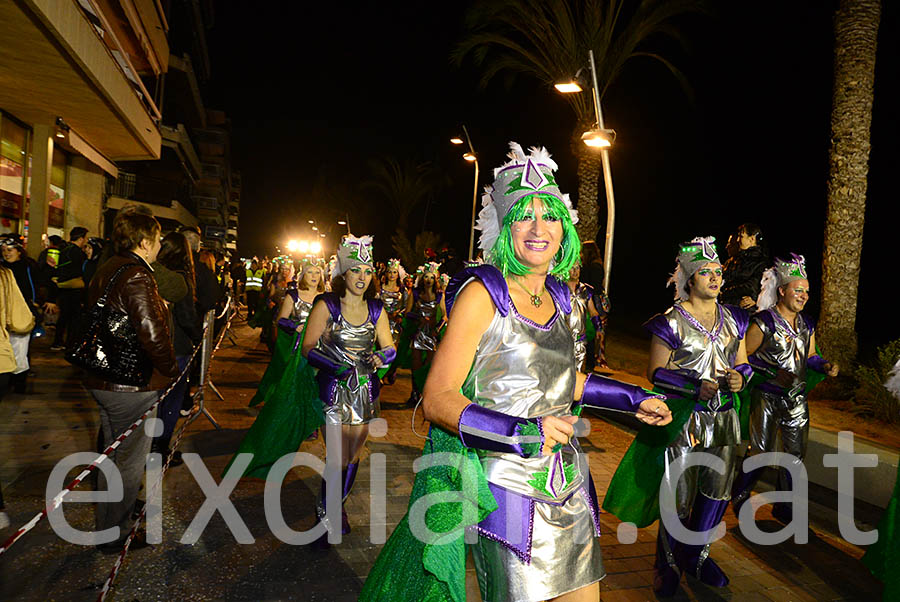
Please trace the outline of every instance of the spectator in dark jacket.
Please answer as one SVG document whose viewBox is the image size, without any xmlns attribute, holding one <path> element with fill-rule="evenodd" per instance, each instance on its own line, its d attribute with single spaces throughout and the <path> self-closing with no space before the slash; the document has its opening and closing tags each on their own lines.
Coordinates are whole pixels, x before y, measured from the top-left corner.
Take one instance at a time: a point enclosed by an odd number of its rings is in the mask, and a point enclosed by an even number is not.
<svg viewBox="0 0 900 602">
<path fill-rule="evenodd" d="M 184 235 L 175 231 L 164 236 L 157 261 L 177 276 L 182 278 L 187 284 L 187 294 L 170 306 L 173 329 L 173 342 L 179 371 L 184 371 L 191 357 L 195 346 L 201 342 L 202 332 L 196 311 L 194 287 L 195 273 L 191 250 Z M 158 414 L 164 425 L 163 433 L 153 441 L 152 449 L 168 457 L 171 438 L 178 419 L 187 383 L 187 374 L 184 375 L 161 403 Z M 176 451 L 172 461 L 173 466 L 181 463 L 180 452 Z"/>
<path fill-rule="evenodd" d="M 155 260 L 160 248 L 160 225 L 152 216 L 132 212 L 116 217 L 111 238 L 115 255 L 99 267 L 88 288 L 88 304 L 93 306 L 109 285 L 108 307 L 128 315 L 152 370 L 150 381 L 145 386 L 133 386 L 107 380 L 89 372 L 85 375 L 84 384 L 99 405 L 101 428 L 99 443 L 105 447 L 156 402 L 160 392 L 179 373 L 172 344 L 165 305 L 158 292 L 150 264 Z M 140 488 L 145 460 L 150 448 L 150 441 L 143 428 L 138 428 L 109 455 L 122 477 L 122 494 L 118 501 L 97 503 L 95 521 L 97 531 L 118 526 L 117 537 L 98 546 L 103 552 L 118 553 L 131 528 L 131 518 Z M 102 470 L 98 473 L 98 490 L 108 490 L 110 486 Z M 145 539 L 132 542 L 132 548 L 146 546 Z M 111 283 L 113 276 L 122 265 L 128 267 Z"/>
<path fill-rule="evenodd" d="M 55 281 L 58 289 L 57 302 L 60 311 L 56 326 L 54 339 L 51 349 L 55 351 L 64 350 L 73 330 L 72 326 L 80 313 L 84 293 L 85 283 L 83 277 L 83 267 L 86 257 L 83 249 L 87 242 L 88 229 L 79 226 L 72 229 L 70 233 L 70 242 L 60 250 L 59 263 L 56 268 Z"/>
<path fill-rule="evenodd" d="M 768 254 L 766 242 L 758 225 L 750 223 L 745 223 L 739 227 L 736 238 L 738 246 L 737 254 L 730 257 L 723 266 L 723 283 L 720 295 L 721 303 L 735 305 L 753 313 L 756 307 L 756 301 L 761 289 L 761 281 L 763 273 L 771 264 Z"/>
</svg>

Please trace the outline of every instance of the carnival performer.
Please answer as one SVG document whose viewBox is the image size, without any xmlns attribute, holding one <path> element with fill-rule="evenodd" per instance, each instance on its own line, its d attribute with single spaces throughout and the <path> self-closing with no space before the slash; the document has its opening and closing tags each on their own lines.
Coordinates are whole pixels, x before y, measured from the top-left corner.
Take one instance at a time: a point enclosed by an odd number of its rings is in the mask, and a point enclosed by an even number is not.
<svg viewBox="0 0 900 602">
<path fill-rule="evenodd" d="M 602 376 L 577 374 L 573 363 L 574 342 L 565 317 L 572 310 L 568 287 L 557 278 L 566 278 L 580 252 L 570 200 L 559 191 L 553 172 L 557 166 L 545 149 L 531 149 L 528 155 L 513 142 L 510 162 L 495 170 L 493 187 L 488 186 L 478 224 L 489 264 L 462 270 L 451 282 L 447 294 L 451 318 L 424 390 L 424 410 L 432 425 L 420 464 L 439 463 L 418 471 L 408 513 L 391 536 L 364 585 L 360 600 L 465 600 L 465 553 L 462 526 L 477 536 L 471 546 L 482 597 L 487 602 L 499 600 L 597 600 L 604 572 L 600 550 L 595 496 L 585 455 L 572 434 L 582 405 L 607 407 L 635 413 L 648 423 L 665 424 L 671 418 L 663 398 Z M 463 502 L 432 506 L 423 517 L 415 511 L 424 496 L 457 494 L 463 489 L 465 497 L 444 498 Z"/>
<path fill-rule="evenodd" d="M 417 270 L 416 284 L 407 300 L 406 315 L 413 324 L 414 332 L 411 338 L 411 349 L 412 391 L 407 406 L 413 407 L 418 403 L 427 372 L 438 346 L 440 329 L 446 312 L 441 284 L 439 264 L 432 262 L 427 262 Z"/>
<path fill-rule="evenodd" d="M 387 313 L 395 348 L 398 344 L 402 330 L 403 315 L 407 304 L 407 294 L 401 283 L 406 276 L 406 272 L 398 258 L 389 259 L 381 276 L 381 286 L 377 296 L 382 302 Z M 395 361 L 382 379 L 383 384 L 394 384 L 397 366 Z"/>
<path fill-rule="evenodd" d="M 265 312 L 256 318 L 262 322 L 260 339 L 265 342 L 268 348 L 273 352 L 278 333 L 277 317 L 283 302 L 288 291 L 296 287 L 294 280 L 294 263 L 288 256 L 282 256 L 274 259 L 272 265 L 273 269 L 265 289 L 266 293 Z"/>
<path fill-rule="evenodd" d="M 274 391 L 282 377 L 292 355 L 298 348 L 298 340 L 302 332 L 316 296 L 324 291 L 324 262 L 321 258 L 307 257 L 300 261 L 300 272 L 297 288 L 289 288 L 285 284 L 276 320 L 276 324 L 278 331 L 272 358 L 256 392 L 248 405 L 253 406 L 268 400 L 268 395 Z"/>
<path fill-rule="evenodd" d="M 569 326 L 572 332 L 575 343 L 575 362 L 576 368 L 579 372 L 590 373 L 593 366 L 588 364 L 588 341 L 595 340 L 598 333 L 602 331 L 600 316 L 593 303 L 594 292 L 593 287 L 586 283 L 579 282 L 580 266 L 577 262 L 570 272 L 567 283 L 569 288 L 572 301 L 572 311 L 569 315 Z M 589 362 L 593 365 L 593 357 Z"/>
<path fill-rule="evenodd" d="M 747 350 L 755 375 L 750 388 L 749 429 L 750 450 L 747 457 L 760 453 L 775 451 L 776 437 L 780 434 L 782 451 L 793 456 L 792 463 L 801 464 L 806 454 L 809 429 L 809 409 L 807 399 L 809 369 L 821 375 L 838 376 L 839 366 L 820 357 L 816 348 L 814 322 L 802 312 L 809 298 L 810 290 L 803 256 L 792 253 L 789 260 L 776 258 L 774 266 L 766 270 L 761 280 L 761 293 L 755 303 L 760 311 L 753 316 L 746 338 Z M 748 472 L 741 470 L 735 480 L 732 492 L 734 510 L 737 515 L 765 467 Z M 791 503 L 775 503 L 772 510 L 774 518 L 786 523 L 792 519 Z M 790 471 L 780 468 L 776 490 L 788 491 L 793 489 Z"/>
<path fill-rule="evenodd" d="M 235 455 L 226 467 L 226 472 L 240 453 L 251 453 L 253 456 L 243 475 L 266 479 L 273 464 L 283 456 L 297 451 L 302 443 L 322 425 L 324 420 L 314 371 L 300 352 L 305 327 L 316 297 L 324 291 L 323 260 L 315 258 L 306 258 L 300 261 L 301 270 L 297 289 L 288 289 L 281 305 L 278 320 L 279 333 L 272 360 L 250 405 L 266 402 L 242 441 Z"/>
<path fill-rule="evenodd" d="M 675 272 L 668 282 L 676 287 L 674 306 L 650 319 L 644 326 L 652 335 L 647 375 L 658 391 L 667 393 L 674 420 L 666 429 L 642 429 L 622 460 L 612 480 L 602 507 L 623 520 L 644 528 L 661 517 L 657 541 L 654 588 L 659 597 L 673 596 L 677 588 L 683 571 L 714 587 L 727 586 L 728 578 L 709 555 L 709 544 L 680 541 L 670 532 L 678 520 L 691 531 L 708 536 L 721 519 L 728 504 L 740 438 L 737 395 L 753 373 L 747 361 L 744 338 L 750 320 L 747 313 L 736 307 L 719 304 L 717 299 L 722 282 L 722 268 L 711 237 L 700 237 L 680 246 Z M 712 455 L 724 462 L 724 473 L 707 466 L 686 466 L 695 451 Z M 660 505 L 660 486 L 663 481 L 674 494 L 675 508 Z"/>
<path fill-rule="evenodd" d="M 889 501 L 884 514 L 877 527 L 878 535 L 878 540 L 868 548 L 861 560 L 872 573 L 885 584 L 882 598 L 884 602 L 892 602 L 900 599 L 900 466 L 898 466 L 898 474 L 892 496 Z M 884 384 L 885 388 L 900 401 L 900 359 L 898 359 L 891 371 L 888 380 Z"/>
<path fill-rule="evenodd" d="M 329 426 L 340 425 L 342 479 L 342 500 L 346 500 L 356 478 L 359 454 L 368 436 L 368 424 L 380 414 L 379 400 L 380 382 L 375 374 L 378 369 L 391 363 L 396 356 L 387 315 L 380 300 L 376 300 L 371 236 L 355 237 L 346 234 L 338 249 L 337 262 L 332 277 L 332 292 L 323 294 L 315 303 L 309 316 L 302 349 L 310 365 L 318 369 L 317 377 L 326 425 L 326 449 L 328 448 Z M 334 527 L 326 517 L 325 479 L 316 505 L 317 514 L 330 531 Z M 349 533 L 350 527 L 346 513 L 342 508 L 342 533 Z"/>
</svg>

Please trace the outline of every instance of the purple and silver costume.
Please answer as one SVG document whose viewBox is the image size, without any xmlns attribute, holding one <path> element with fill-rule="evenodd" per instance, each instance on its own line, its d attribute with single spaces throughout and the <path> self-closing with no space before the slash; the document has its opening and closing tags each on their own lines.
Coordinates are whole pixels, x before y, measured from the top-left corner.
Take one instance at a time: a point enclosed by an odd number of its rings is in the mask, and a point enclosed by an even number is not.
<svg viewBox="0 0 900 602">
<path fill-rule="evenodd" d="M 587 284 L 578 282 L 574 292 L 571 296 L 572 310 L 567 321 L 573 336 L 575 344 L 574 354 L 576 370 L 583 372 L 587 354 L 588 344 L 586 335 L 587 327 L 587 320 L 591 319 L 588 310 L 588 304 L 593 294 L 593 287 Z"/>
<path fill-rule="evenodd" d="M 354 425 L 365 424 L 378 417 L 380 409 L 379 402 L 380 385 L 374 369 L 362 359 L 363 355 L 372 352 L 376 338 L 375 326 L 382 311 L 382 302 L 369 299 L 367 320 L 361 325 L 350 324 L 342 315 L 340 309 L 340 300 L 333 292 L 321 295 L 330 312 L 325 328 L 315 348 L 317 359 L 310 353 L 310 363 L 318 369 L 323 361 L 334 363 L 332 369 L 320 369 L 317 375 L 326 422 Z"/>
<path fill-rule="evenodd" d="M 435 320 L 428 321 L 427 318 L 435 319 L 439 311 L 443 294 L 438 292 L 432 301 L 427 301 L 422 298 L 417 289 L 413 289 L 413 293 L 414 299 L 413 303 L 412 314 L 419 320 L 418 327 L 412 342 L 413 349 L 424 351 L 436 351 L 438 343 L 438 326 Z"/>
</svg>

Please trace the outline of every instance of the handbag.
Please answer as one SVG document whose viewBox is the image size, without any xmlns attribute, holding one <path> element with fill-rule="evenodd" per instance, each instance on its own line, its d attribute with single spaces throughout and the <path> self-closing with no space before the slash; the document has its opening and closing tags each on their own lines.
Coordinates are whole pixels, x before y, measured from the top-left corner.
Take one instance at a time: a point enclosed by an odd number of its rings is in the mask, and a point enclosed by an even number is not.
<svg viewBox="0 0 900 602">
<path fill-rule="evenodd" d="M 122 272 L 129 267 L 140 264 L 130 263 L 122 266 L 114 273 L 103 293 L 85 317 L 84 328 L 78 342 L 67 350 L 65 359 L 74 365 L 81 367 L 106 381 L 118 384 L 142 387 L 148 384 L 153 370 L 152 361 L 140 342 L 138 335 L 127 314 L 109 306 L 108 297 L 113 285 Z"/>
</svg>

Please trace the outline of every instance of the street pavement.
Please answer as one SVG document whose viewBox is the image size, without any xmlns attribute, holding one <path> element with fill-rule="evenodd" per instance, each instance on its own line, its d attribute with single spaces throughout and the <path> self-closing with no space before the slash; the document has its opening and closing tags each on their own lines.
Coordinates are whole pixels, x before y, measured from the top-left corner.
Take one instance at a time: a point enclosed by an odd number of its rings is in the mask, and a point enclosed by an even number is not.
<svg viewBox="0 0 900 602">
<path fill-rule="evenodd" d="M 386 433 L 370 440 L 354 491 L 346 505 L 353 531 L 325 552 L 282 542 L 269 529 L 263 509 L 264 483 L 257 479 L 242 479 L 229 496 L 254 541 L 241 545 L 217 512 L 194 544 L 180 542 L 206 497 L 186 465 L 170 468 L 163 483 L 163 543 L 128 553 L 109 600 L 355 600 L 382 546 L 371 539 L 391 532 L 405 512 L 413 480 L 411 465 L 423 446 L 420 434 L 428 431 L 421 415 L 400 407 L 411 391 L 408 374 L 401 370 L 396 384 L 381 389 Z M 26 395 L 9 394 L 0 405 L 0 480 L 13 526 L 0 532 L 0 542 L 42 509 L 49 473 L 58 460 L 74 452 L 94 450 L 98 421 L 97 407 L 80 384 L 80 373 L 48 349 L 48 340 L 39 340 L 33 349 L 34 391 Z M 864 550 L 844 541 L 837 533 L 835 512 L 826 504 L 813 506 L 808 544 L 785 543 L 767 548 L 750 543 L 741 535 L 731 509 L 726 513 L 727 535 L 713 545 L 711 555 L 732 579 L 728 588 L 710 588 L 691 578 L 684 578 L 675 600 L 880 600 L 881 586 L 858 561 Z M 246 407 L 270 358 L 256 331 L 241 322 L 234 325 L 235 344 L 226 339 L 212 363 L 211 378 L 225 400 L 207 392 L 207 407 L 221 428 L 201 416 L 189 425 L 179 449 L 198 454 L 216 482 L 259 410 Z M 0 600 L 95 600 L 116 559 L 90 548 L 66 543 L 56 536 L 45 520 L 0 558 Z M 600 585 L 602 600 L 655 600 L 651 586 L 656 527 L 634 531 L 624 526 L 612 515 L 601 514 L 601 541 L 607 575 Z M 633 436 L 628 429 L 592 416 L 592 433 L 582 440 L 601 501 L 613 473 Z M 286 524 L 299 532 L 315 525 L 313 503 L 320 481 L 310 468 L 297 467 L 288 474 L 281 489 L 281 505 Z M 370 520 L 370 467 L 374 457 L 386 473 L 385 519 Z M 77 529 L 92 530 L 93 512 L 90 503 L 66 503 L 64 517 Z M 758 512 L 761 529 L 771 531 L 780 528 L 766 506 Z M 305 442 L 299 450 L 324 459 L 322 440 Z M 469 600 L 479 599 L 469 570 Z M 90 479 L 78 489 L 89 490 Z"/>
</svg>

